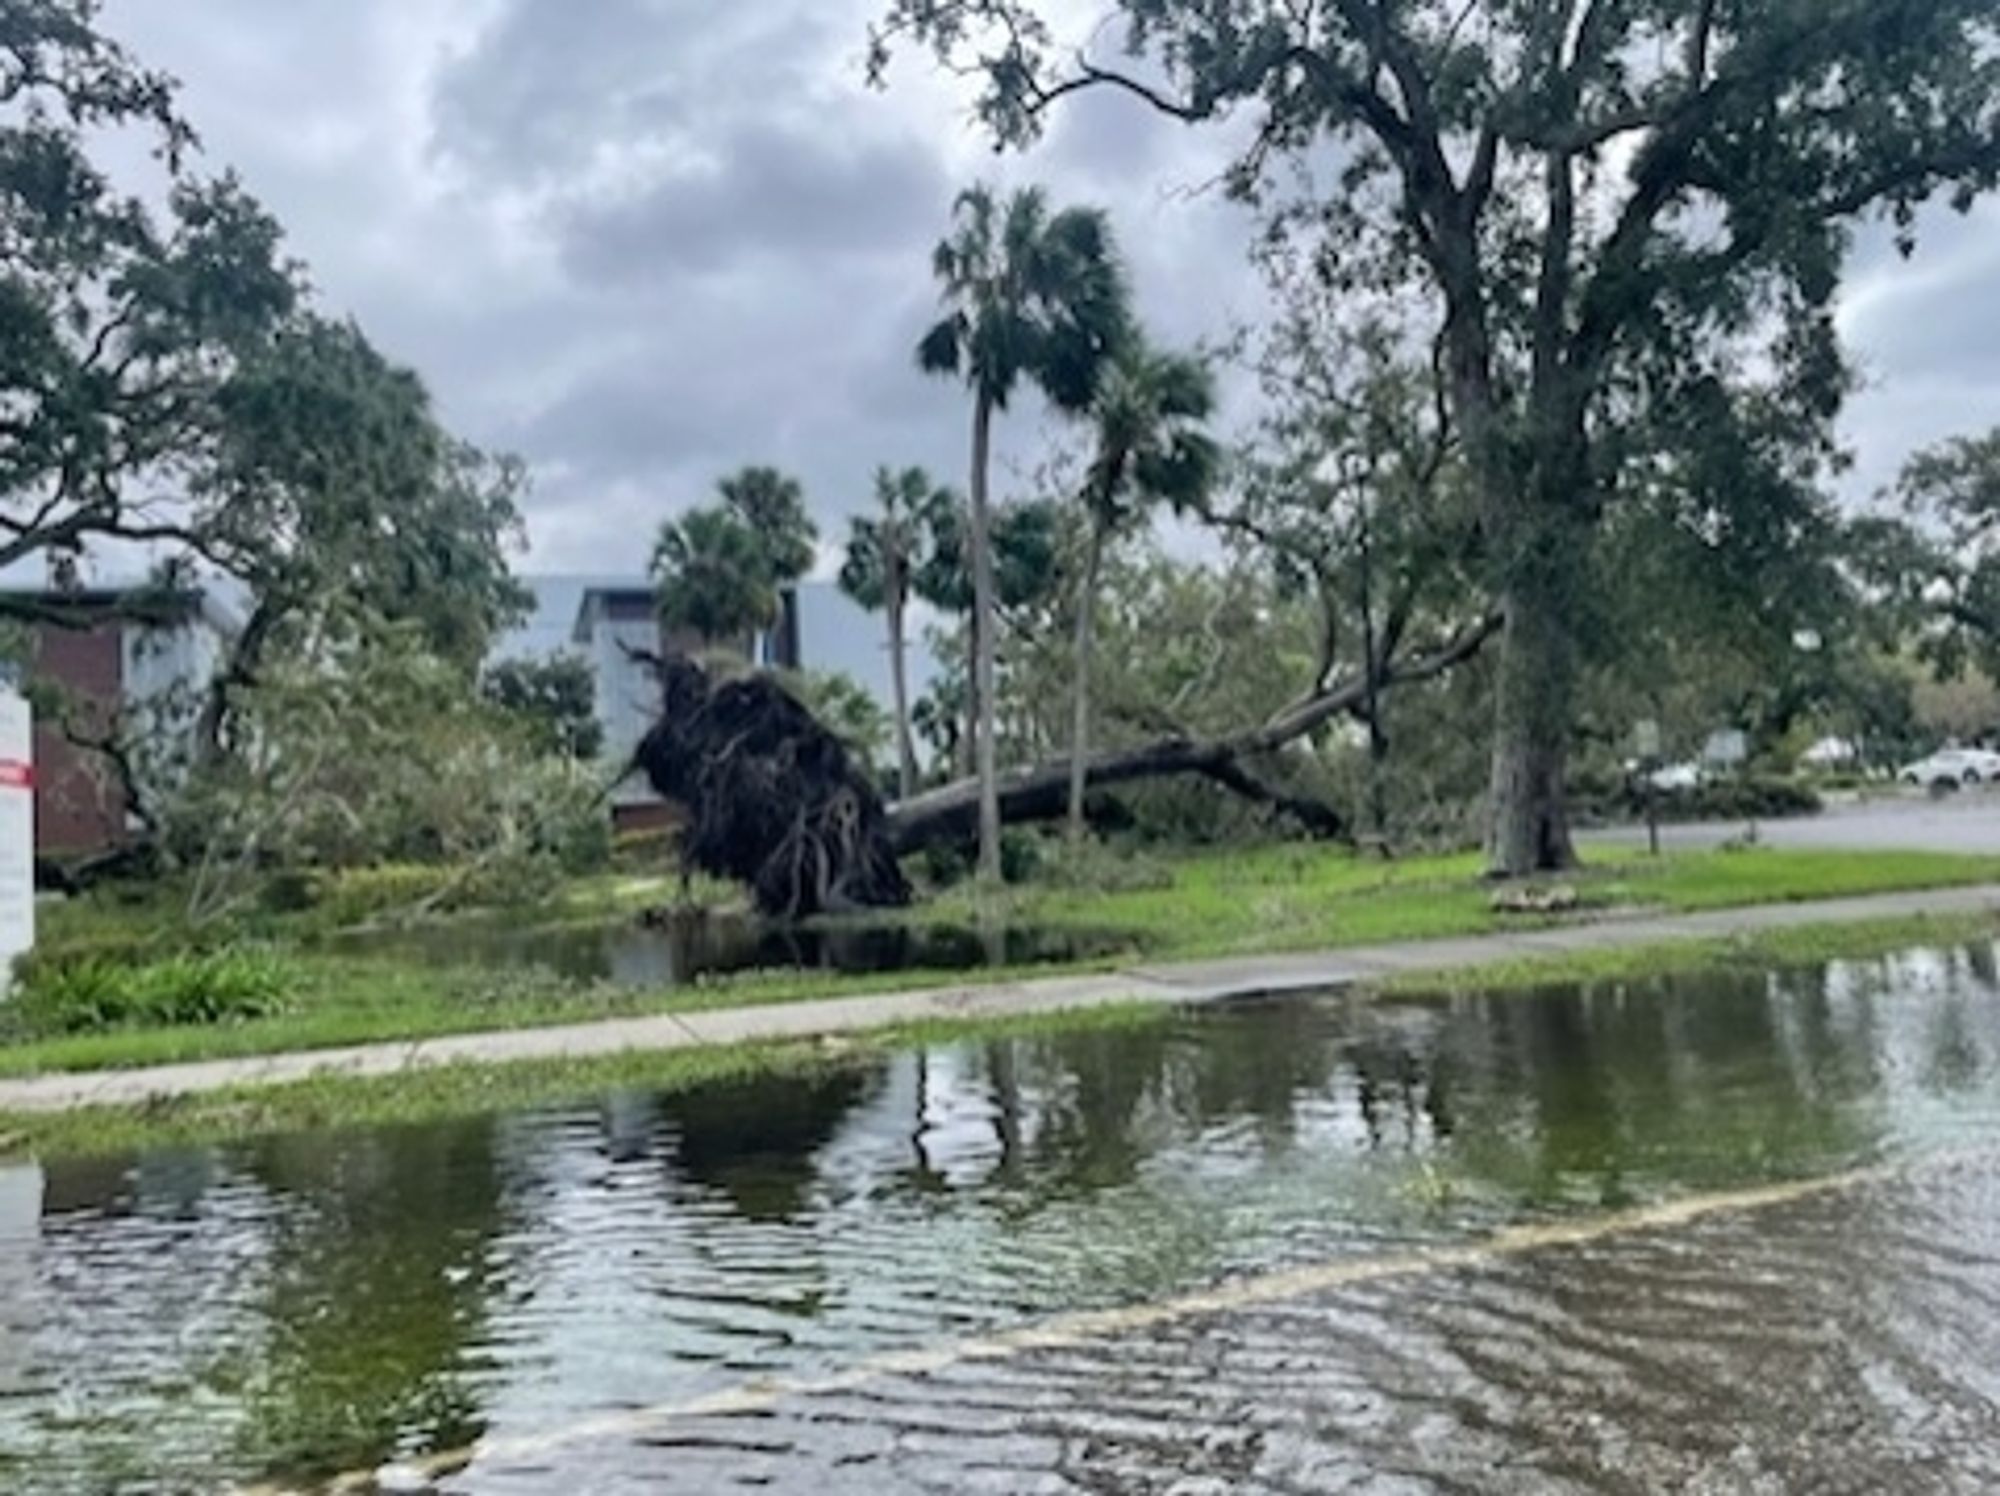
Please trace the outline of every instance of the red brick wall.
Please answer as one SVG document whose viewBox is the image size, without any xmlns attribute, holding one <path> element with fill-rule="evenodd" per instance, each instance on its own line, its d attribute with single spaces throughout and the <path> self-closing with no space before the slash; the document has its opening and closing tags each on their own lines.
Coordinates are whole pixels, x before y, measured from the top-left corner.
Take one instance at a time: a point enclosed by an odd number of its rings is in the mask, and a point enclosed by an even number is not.
<svg viewBox="0 0 2000 1496">
<path fill-rule="evenodd" d="M 59 728 L 39 719 L 34 730 L 37 853 L 88 853 L 119 844 L 128 836 L 125 797 L 114 775 L 99 756 L 73 746 Z M 107 727 L 122 695 L 122 629 L 118 623 L 103 623 L 85 631 L 43 626 L 36 630 L 31 677 L 63 688 L 73 718 L 93 733 Z"/>
</svg>

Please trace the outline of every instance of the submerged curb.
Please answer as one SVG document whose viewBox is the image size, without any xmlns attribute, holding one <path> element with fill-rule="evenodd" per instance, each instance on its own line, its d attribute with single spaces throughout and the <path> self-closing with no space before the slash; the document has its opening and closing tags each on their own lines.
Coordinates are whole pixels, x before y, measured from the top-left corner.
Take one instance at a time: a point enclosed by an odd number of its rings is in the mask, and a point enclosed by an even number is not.
<svg viewBox="0 0 2000 1496">
<path fill-rule="evenodd" d="M 2000 883 L 1814 901 L 1744 906 L 1675 915 L 1609 918 L 1589 923 L 1317 952 L 1142 965 L 1107 973 L 667 1014 L 132 1069 L 61 1073 L 0 1081 L 0 1112 L 50 1113 L 104 1106 L 130 1106 L 242 1087 L 273 1086 L 325 1077 L 381 1077 L 459 1063 L 579 1059 L 771 1040 L 824 1038 L 928 1021 L 1014 1018 L 1138 1002 L 1189 1005 L 1343 988 L 1399 977 L 1438 976 L 1503 962 L 1800 928 L 1932 915 L 2000 914 Z"/>
</svg>

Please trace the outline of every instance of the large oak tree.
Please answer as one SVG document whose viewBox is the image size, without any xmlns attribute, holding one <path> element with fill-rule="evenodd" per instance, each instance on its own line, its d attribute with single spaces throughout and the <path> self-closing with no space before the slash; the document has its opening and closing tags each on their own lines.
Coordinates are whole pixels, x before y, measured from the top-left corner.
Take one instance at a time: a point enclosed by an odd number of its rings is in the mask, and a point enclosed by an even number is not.
<svg viewBox="0 0 2000 1496">
<path fill-rule="evenodd" d="M 1122 55 L 1073 55 L 1032 0 L 893 0 L 874 40 L 877 76 L 897 40 L 914 40 L 985 80 L 982 115 L 1003 141 L 1026 142 L 1062 97 L 1086 89 L 1113 89 L 1191 123 L 1234 116 L 1249 128 L 1231 185 L 1270 207 L 1274 232 L 1312 235 L 1328 280 L 1359 294 L 1419 293 L 1434 305 L 1455 426 L 1478 494 L 1495 592 L 1504 611 L 1492 760 L 1490 855 L 1495 870 L 1516 875 L 1572 860 L 1564 797 L 1594 540 L 1635 477 L 1652 490 L 1664 474 L 1757 470 L 1750 495 L 1800 496 L 1833 450 L 1831 425 L 1849 381 L 1834 326 L 1834 303 L 1856 223 L 1886 215 L 1908 241 L 1919 205 L 1941 194 L 1963 209 L 2000 174 L 2000 8 L 1991 0 L 1116 0 L 1123 27 L 1099 30 Z M 1733 494 L 1711 489 L 1702 496 L 1725 528 Z"/>
</svg>

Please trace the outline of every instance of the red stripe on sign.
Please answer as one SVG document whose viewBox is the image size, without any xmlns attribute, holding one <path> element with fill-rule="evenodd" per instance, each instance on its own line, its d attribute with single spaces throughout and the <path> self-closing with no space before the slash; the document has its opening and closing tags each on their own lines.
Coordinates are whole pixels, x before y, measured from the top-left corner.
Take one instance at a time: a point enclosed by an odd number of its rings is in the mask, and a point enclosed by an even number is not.
<svg viewBox="0 0 2000 1496">
<path fill-rule="evenodd" d="M 0 788 L 31 789 L 34 783 L 33 769 L 30 763 L 18 760 L 0 760 Z"/>
</svg>

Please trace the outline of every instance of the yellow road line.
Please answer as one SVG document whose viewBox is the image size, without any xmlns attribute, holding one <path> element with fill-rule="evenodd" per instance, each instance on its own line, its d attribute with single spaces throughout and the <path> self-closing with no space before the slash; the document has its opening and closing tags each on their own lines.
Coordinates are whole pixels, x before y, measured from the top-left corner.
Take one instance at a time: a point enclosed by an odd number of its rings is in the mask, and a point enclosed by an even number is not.
<svg viewBox="0 0 2000 1496">
<path fill-rule="evenodd" d="M 1676 1229 L 1722 1214 L 1753 1212 L 1855 1188 L 1899 1174 L 1924 1172 L 1994 1155 L 1991 1149 L 1951 1153 L 1915 1164 L 1865 1166 L 1806 1180 L 1709 1193 L 1598 1216 L 1509 1227 L 1467 1243 L 1319 1263 L 1243 1278 L 1166 1299 L 1106 1309 L 1068 1313 L 989 1335 L 873 1355 L 826 1376 L 764 1378 L 697 1397 L 587 1418 L 541 1434 L 505 1437 L 438 1452 L 393 1466 L 394 1473 L 417 1483 L 449 1475 L 479 1460 L 515 1461 L 596 1440 L 626 1436 L 675 1420 L 767 1410 L 783 1400 L 842 1392 L 885 1377 L 931 1374 L 965 1362 L 1005 1360 L 1032 1351 L 1073 1347 L 1109 1337 L 1391 1279 L 1470 1268 L 1521 1255 L 1644 1232 Z M 375 1490 L 384 1469 L 345 1473 L 314 1489 L 328 1496 L 350 1496 Z M 300 1487 L 260 1485 L 239 1488 L 240 1496 L 306 1496 Z"/>
</svg>

